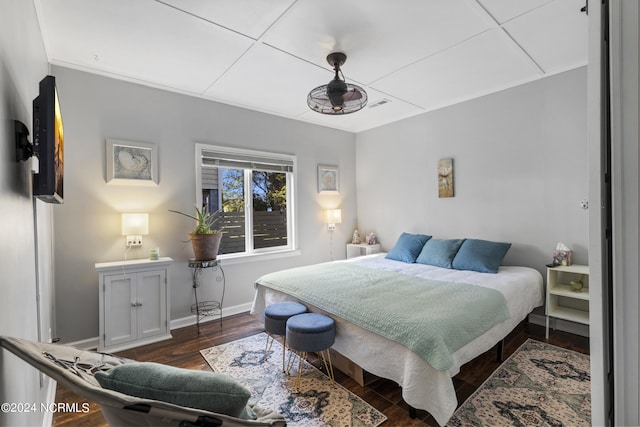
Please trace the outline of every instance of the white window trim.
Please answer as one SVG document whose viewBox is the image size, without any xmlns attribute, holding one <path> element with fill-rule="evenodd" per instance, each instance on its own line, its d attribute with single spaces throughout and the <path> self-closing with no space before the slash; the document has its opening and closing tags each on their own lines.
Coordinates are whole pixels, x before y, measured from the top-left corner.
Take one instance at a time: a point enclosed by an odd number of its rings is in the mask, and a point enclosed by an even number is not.
<svg viewBox="0 0 640 427">
<path fill-rule="evenodd" d="M 224 260 L 227 265 L 247 260 L 260 260 L 300 255 L 297 236 L 296 200 L 297 160 L 295 155 L 214 145 L 202 143 L 195 143 L 196 201 L 197 206 L 202 206 L 202 151 L 215 151 L 238 155 L 253 156 L 257 155 L 267 158 L 290 160 L 293 164 L 293 172 L 287 175 L 287 185 L 289 196 L 287 207 L 287 233 L 288 245 L 277 247 L 273 249 L 264 249 L 254 250 L 252 239 L 249 239 L 250 243 L 246 247 L 251 249 L 247 252 L 218 255 L 217 259 Z M 252 213 L 250 197 L 245 197 L 245 208 L 247 235 L 253 235 L 250 228 Z"/>
</svg>

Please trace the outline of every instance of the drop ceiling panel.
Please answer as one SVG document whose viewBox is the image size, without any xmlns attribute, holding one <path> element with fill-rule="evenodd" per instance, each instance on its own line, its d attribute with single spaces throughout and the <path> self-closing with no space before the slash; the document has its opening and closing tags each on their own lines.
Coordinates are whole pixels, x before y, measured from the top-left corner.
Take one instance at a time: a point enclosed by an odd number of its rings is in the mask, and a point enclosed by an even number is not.
<svg viewBox="0 0 640 427">
<path fill-rule="evenodd" d="M 419 62 L 376 82 L 375 88 L 387 93 L 391 93 L 400 98 L 429 110 L 453 104 L 534 79 L 542 74 L 501 29 L 494 29 L 431 57 Z"/>
<path fill-rule="evenodd" d="M 504 25 L 505 29 L 518 43 L 540 66 L 547 74 L 587 65 L 587 15 L 579 10 L 584 6 L 584 0 L 556 0 L 517 18 Z M 537 30 L 544 27 L 544 31 Z"/>
<path fill-rule="evenodd" d="M 355 132 L 364 130 L 586 64 L 586 16 L 578 11 L 585 0 L 347 0 L 34 0 L 48 57 L 52 63 L 184 93 L 234 105 Z M 347 81 L 362 85 L 369 94 L 369 106 L 358 112 L 341 117 L 323 115 L 307 110 L 306 97 L 310 90 L 331 80 L 332 74 L 325 58 L 331 51 L 346 51 L 348 58 L 342 69 Z M 393 101 L 373 108 L 369 107 L 384 97 Z"/>
<path fill-rule="evenodd" d="M 291 53 L 305 60 L 328 68 L 325 58 L 332 51 L 343 51 L 349 56 L 343 70 L 346 78 L 362 84 L 367 84 L 387 74 L 451 46 L 490 28 L 492 22 L 483 10 L 467 0 L 436 0 L 428 1 L 408 0 L 397 2 L 385 0 L 351 0 L 347 2 L 339 0 L 299 0 L 264 36 L 264 42 Z"/>
<path fill-rule="evenodd" d="M 221 78 L 205 93 L 207 97 L 269 112 L 294 116 L 304 113 L 308 110 L 306 99 L 308 93 L 312 88 L 329 82 L 333 76 L 330 71 L 297 59 L 283 52 L 266 45 L 256 44 Z"/>
<path fill-rule="evenodd" d="M 46 21 L 51 23 L 46 32 L 49 39 L 50 55 L 52 62 L 70 66 L 93 69 L 195 93 L 201 93 L 239 57 L 251 44 L 251 39 L 228 31 L 152 0 L 140 0 L 133 2 L 125 0 L 100 1 L 96 0 L 47 0 L 42 2 Z"/>
<path fill-rule="evenodd" d="M 191 0 L 162 0 L 162 2 L 224 27 L 256 39 L 260 37 L 283 12 L 295 1 L 293 0 L 219 0 L 213 1 Z"/>
<path fill-rule="evenodd" d="M 525 13 L 552 1 L 554 0 L 516 0 L 518 1 L 510 0 L 478 0 L 481 5 L 489 12 L 498 23 L 503 23 Z"/>
</svg>

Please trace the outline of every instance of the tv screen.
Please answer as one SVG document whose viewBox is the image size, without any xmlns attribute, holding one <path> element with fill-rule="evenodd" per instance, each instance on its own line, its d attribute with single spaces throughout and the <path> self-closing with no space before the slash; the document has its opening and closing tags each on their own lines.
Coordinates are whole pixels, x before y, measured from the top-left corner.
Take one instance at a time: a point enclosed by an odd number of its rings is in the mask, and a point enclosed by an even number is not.
<svg viewBox="0 0 640 427">
<path fill-rule="evenodd" d="M 38 157 L 39 167 L 38 173 L 34 174 L 33 185 L 33 195 L 48 203 L 63 203 L 64 152 L 64 131 L 55 80 L 55 76 L 47 76 L 39 83 L 39 95 L 33 101 L 33 135 L 34 154 Z"/>
</svg>

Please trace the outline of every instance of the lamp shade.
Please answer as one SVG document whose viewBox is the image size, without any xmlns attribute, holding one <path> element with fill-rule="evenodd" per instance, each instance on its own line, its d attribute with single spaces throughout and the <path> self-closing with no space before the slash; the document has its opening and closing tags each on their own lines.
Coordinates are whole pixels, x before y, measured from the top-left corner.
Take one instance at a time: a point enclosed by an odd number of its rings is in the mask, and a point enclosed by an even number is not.
<svg viewBox="0 0 640 427">
<path fill-rule="evenodd" d="M 122 213 L 122 235 L 147 235 L 149 232 L 149 217 L 148 213 Z"/>
<path fill-rule="evenodd" d="M 336 224 L 341 223 L 341 209 L 329 209 L 327 210 L 326 211 L 326 223 L 329 224 Z"/>
</svg>

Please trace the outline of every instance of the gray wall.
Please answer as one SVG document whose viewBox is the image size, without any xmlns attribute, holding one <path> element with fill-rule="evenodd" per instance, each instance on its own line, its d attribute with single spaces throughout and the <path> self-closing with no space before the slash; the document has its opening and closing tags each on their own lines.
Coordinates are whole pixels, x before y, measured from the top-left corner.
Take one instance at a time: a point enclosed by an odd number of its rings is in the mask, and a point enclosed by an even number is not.
<svg viewBox="0 0 640 427">
<path fill-rule="evenodd" d="M 266 272 L 330 259 L 330 240 L 321 216 L 324 208 L 342 207 L 343 221 L 334 234 L 334 258 L 344 258 L 344 245 L 355 226 L 364 234 L 375 231 L 387 251 L 402 231 L 430 233 L 438 237 L 470 237 L 513 242 L 505 263 L 531 266 L 543 272 L 557 242 L 562 241 L 575 250 L 575 263 L 587 263 L 588 211 L 580 209 L 580 201 L 588 199 L 586 139 L 586 69 L 576 70 L 355 135 L 54 66 L 60 92 L 66 131 L 66 201 L 55 212 L 56 247 L 56 290 L 58 335 L 67 342 L 97 337 L 98 290 L 94 262 L 147 257 L 149 248 L 159 247 L 162 255 L 176 259 L 172 272 L 171 319 L 187 318 L 193 298 L 187 259 L 193 255 L 189 246 L 182 243 L 190 225 L 167 209 L 189 210 L 195 201 L 194 141 L 296 154 L 298 158 L 298 227 L 301 256 L 227 265 L 225 307 L 244 307 L 252 300 L 254 278 Z M 106 183 L 105 138 L 152 142 L 159 146 L 160 180 L 158 187 L 125 187 Z M 142 210 L 150 213 L 150 236 L 145 236 L 143 247 L 125 254 L 124 239 L 120 234 L 120 212 Z M 316 189 L 316 164 L 340 165 L 341 192 L 339 196 L 318 196 Z M 448 199 L 437 198 L 436 162 L 445 156 L 454 158 L 456 197 Z"/>
<path fill-rule="evenodd" d="M 427 233 L 439 238 L 459 238 L 468 237 L 513 243 L 504 264 L 531 266 L 543 273 L 557 242 L 562 241 L 574 250 L 574 263 L 587 264 L 588 234 L 588 210 L 581 210 L 580 201 L 588 199 L 586 120 L 586 69 L 582 68 L 358 134 L 356 140 L 357 197 L 358 225 L 363 233 L 376 232 L 384 249 L 389 251 L 401 232 Z M 453 158 L 455 198 L 437 198 L 437 161 L 441 158 Z"/>
<path fill-rule="evenodd" d="M 65 128 L 65 203 L 55 213 L 56 294 L 58 334 L 65 343 L 98 337 L 98 278 L 94 268 L 96 262 L 122 260 L 125 256 L 125 239 L 120 234 L 120 212 L 143 211 L 150 213 L 150 235 L 143 237 L 143 246 L 126 254 L 127 259 L 148 257 L 149 248 L 159 247 L 161 255 L 175 259 L 171 275 L 171 319 L 183 319 L 190 315 L 193 293 L 187 259 L 193 256 L 190 246 L 183 243 L 192 224 L 188 220 L 167 210 L 191 210 L 195 202 L 195 143 L 199 142 L 293 154 L 297 156 L 297 219 L 300 256 L 225 264 L 226 283 L 225 307 L 246 307 L 253 299 L 253 281 L 263 273 L 305 264 L 328 261 L 330 256 L 330 238 L 323 220 L 323 209 L 339 207 L 343 208 L 343 222 L 334 233 L 334 255 L 344 258 L 345 244 L 355 223 L 355 138 L 353 134 L 285 119 L 60 67 L 55 67 Z M 159 158 L 159 185 L 155 187 L 126 187 L 106 183 L 105 142 L 108 138 L 157 143 Z M 340 196 L 317 195 L 317 164 L 339 165 L 340 169 Z"/>
<path fill-rule="evenodd" d="M 20 163 L 15 162 L 14 135 L 14 119 L 23 122 L 32 132 L 32 101 L 38 92 L 38 83 L 47 73 L 48 67 L 33 2 L 21 0 L 3 0 L 0 4 L 0 118 L 0 133 L 2 141 L 0 145 L 0 270 L 0 335 L 20 337 L 32 340 L 49 340 L 52 323 L 52 279 L 51 246 L 52 234 L 51 217 L 52 207 L 32 200 L 30 162 Z M 5 350 L 0 350 L 0 402 L 15 403 L 38 403 L 47 401 L 46 394 L 53 390 L 51 381 L 45 378 L 41 385 L 38 372 Z M 43 423 L 43 418 L 52 415 L 41 412 L 6 412 L 0 414 L 0 425 L 39 425 Z M 40 297 L 40 323 L 38 319 L 38 293 Z M 41 255 L 36 264 L 36 251 Z M 39 238 L 36 238 L 36 225 Z"/>
</svg>

